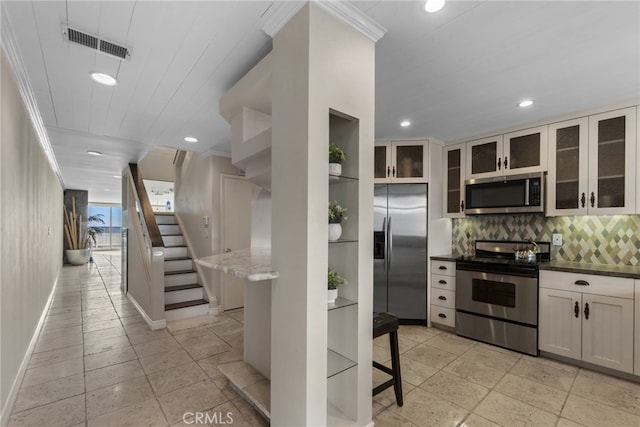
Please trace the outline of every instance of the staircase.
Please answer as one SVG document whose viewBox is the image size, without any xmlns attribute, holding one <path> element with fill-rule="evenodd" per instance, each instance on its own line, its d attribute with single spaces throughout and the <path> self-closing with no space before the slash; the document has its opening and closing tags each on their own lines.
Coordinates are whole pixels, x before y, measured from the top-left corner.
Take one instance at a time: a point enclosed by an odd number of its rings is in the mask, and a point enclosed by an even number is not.
<svg viewBox="0 0 640 427">
<path fill-rule="evenodd" d="M 164 269 L 165 273 L 165 320 L 177 320 L 207 314 L 209 307 L 203 288 L 198 282 L 198 275 L 188 251 L 181 229 L 177 222 L 173 213 L 155 213 L 156 220 L 165 245 Z"/>
</svg>

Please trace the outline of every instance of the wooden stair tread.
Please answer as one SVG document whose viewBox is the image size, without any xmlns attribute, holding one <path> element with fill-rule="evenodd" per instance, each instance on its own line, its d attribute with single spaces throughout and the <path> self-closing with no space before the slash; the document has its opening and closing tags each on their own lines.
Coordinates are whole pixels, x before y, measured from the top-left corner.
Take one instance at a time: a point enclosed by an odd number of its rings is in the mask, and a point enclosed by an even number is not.
<svg viewBox="0 0 640 427">
<path fill-rule="evenodd" d="M 198 299 L 198 300 L 187 301 L 165 305 L 165 311 L 172 310 L 200 305 L 208 304 L 207 300 L 202 299 Z"/>
<path fill-rule="evenodd" d="M 167 276 L 182 274 L 195 273 L 197 273 L 197 270 L 191 269 L 187 270 L 183 270 L 171 271 L 165 271 L 164 275 Z"/>
<path fill-rule="evenodd" d="M 169 286 L 165 287 L 165 292 L 170 292 L 184 290 L 200 288 L 202 287 L 201 285 L 197 283 L 192 283 L 194 284 L 189 284 L 179 285 Z"/>
<path fill-rule="evenodd" d="M 166 257 L 165 256 L 164 261 L 173 261 L 188 260 L 192 260 L 192 258 L 191 257 L 187 257 L 180 256 L 176 257 Z"/>
</svg>

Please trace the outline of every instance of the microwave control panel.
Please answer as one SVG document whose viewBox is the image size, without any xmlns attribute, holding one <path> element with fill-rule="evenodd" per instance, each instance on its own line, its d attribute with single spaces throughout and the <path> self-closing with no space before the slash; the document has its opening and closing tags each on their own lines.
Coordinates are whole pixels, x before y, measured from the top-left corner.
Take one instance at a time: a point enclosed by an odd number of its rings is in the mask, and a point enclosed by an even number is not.
<svg viewBox="0 0 640 427">
<path fill-rule="evenodd" d="M 541 206 L 541 183 L 539 179 L 532 179 L 529 183 L 529 204 L 532 206 Z"/>
</svg>

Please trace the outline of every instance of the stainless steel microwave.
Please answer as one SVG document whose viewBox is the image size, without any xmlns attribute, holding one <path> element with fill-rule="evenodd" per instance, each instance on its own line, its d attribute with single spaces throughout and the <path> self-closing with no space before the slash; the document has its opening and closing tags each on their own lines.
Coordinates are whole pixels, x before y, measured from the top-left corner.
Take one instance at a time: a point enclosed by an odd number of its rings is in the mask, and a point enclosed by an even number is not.
<svg viewBox="0 0 640 427">
<path fill-rule="evenodd" d="M 465 201 L 464 214 L 490 214 L 513 213 L 544 212 L 544 205 L 545 177 L 544 173 L 525 174 L 478 179 L 465 180 Z"/>
</svg>

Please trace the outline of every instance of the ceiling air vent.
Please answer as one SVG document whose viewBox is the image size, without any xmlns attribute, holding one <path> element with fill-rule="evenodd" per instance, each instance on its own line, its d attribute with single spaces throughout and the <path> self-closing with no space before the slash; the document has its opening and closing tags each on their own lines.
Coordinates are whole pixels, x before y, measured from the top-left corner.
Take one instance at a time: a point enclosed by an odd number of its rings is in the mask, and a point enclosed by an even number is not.
<svg viewBox="0 0 640 427">
<path fill-rule="evenodd" d="M 100 38 L 100 37 L 86 33 L 65 25 L 62 30 L 64 38 L 70 42 L 82 45 L 107 55 L 123 60 L 128 60 L 130 57 L 130 52 L 128 48 Z"/>
</svg>

